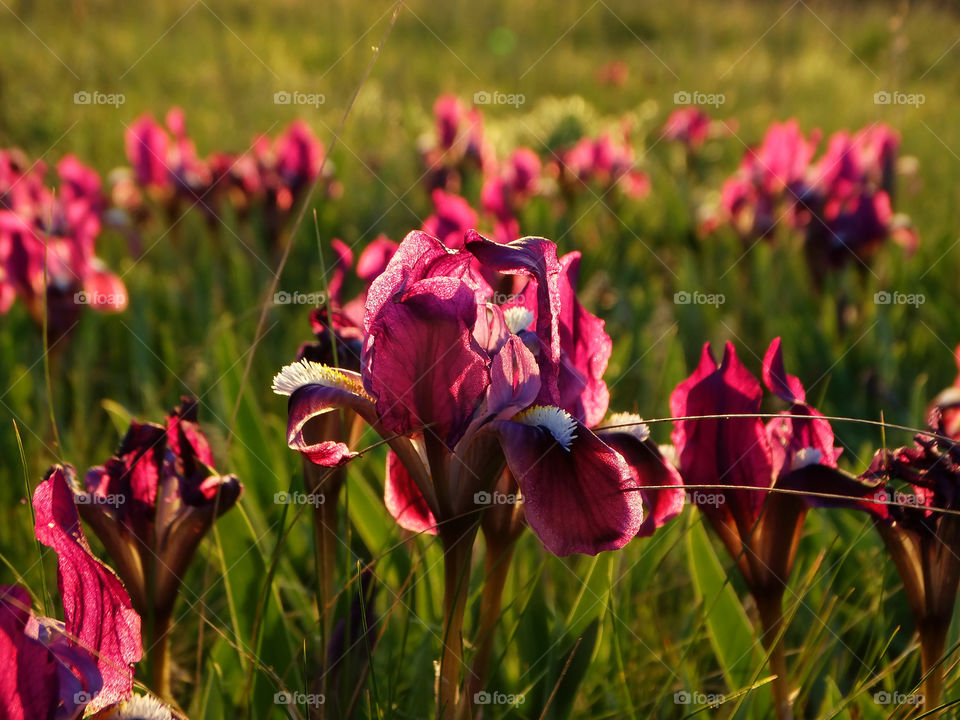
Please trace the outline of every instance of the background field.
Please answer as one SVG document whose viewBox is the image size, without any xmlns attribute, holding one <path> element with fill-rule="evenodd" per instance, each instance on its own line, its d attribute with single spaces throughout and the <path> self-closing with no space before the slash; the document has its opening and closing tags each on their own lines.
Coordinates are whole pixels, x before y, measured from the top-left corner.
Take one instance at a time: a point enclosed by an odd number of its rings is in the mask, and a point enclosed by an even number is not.
<svg viewBox="0 0 960 720">
<path fill-rule="evenodd" d="M 559 126 L 598 130 L 629 114 L 635 123 L 634 143 L 654 188 L 648 200 L 631 204 L 588 195 L 560 221 L 537 205 L 522 220 L 522 230 L 583 251 L 583 301 L 606 321 L 615 349 L 607 376 L 614 408 L 667 418 L 669 391 L 691 371 L 703 342 L 732 340 L 754 373 L 772 336 L 782 335 L 787 362 L 824 414 L 921 426 L 927 401 L 956 377 L 960 206 L 959 15 L 947 4 L 761 2 L 577 2 L 407 3 L 359 95 L 331 160 L 343 197 L 317 201 L 319 235 L 359 247 L 382 232 L 398 240 L 430 213 L 415 142 L 430 129 L 432 101 L 443 91 L 469 101 L 478 90 L 524 94 L 524 105 L 487 108 L 489 132 L 502 151 L 522 142 L 543 150 Z M 221 471 L 235 472 L 247 487 L 241 510 L 229 512 L 199 553 L 181 596 L 174 650 L 178 696 L 194 718 L 281 716 L 271 699 L 279 688 L 304 689 L 304 664 L 317 632 L 310 520 L 273 503 L 274 492 L 302 486 L 298 458 L 284 446 L 285 403 L 268 389 L 272 375 L 308 337 L 307 308 L 273 305 L 261 344 L 251 344 L 278 258 L 227 218 L 214 241 L 195 212 L 169 232 L 158 224 L 144 236 L 145 256 L 134 260 L 120 235 L 104 233 L 98 252 L 129 286 L 130 308 L 118 317 L 86 313 L 68 345 L 51 353 L 53 403 L 62 446 L 56 446 L 48 414 L 40 333 L 20 306 L 0 320 L 0 582 L 54 583 L 54 558 L 39 563 L 23 477 L 32 489 L 54 460 L 85 468 L 107 459 L 126 424 L 125 413 L 156 420 L 185 393 L 197 394 Z M 17 146 L 51 164 L 70 151 L 105 174 L 124 162 L 123 131 L 140 113 L 182 106 L 200 152 L 246 149 L 252 137 L 303 116 L 327 145 L 390 19 L 391 3 L 183 0 L 151 5 L 76 1 L 47 6 L 11 1 L 0 6 L 0 147 Z M 577 637 L 585 638 L 547 712 L 550 717 L 681 717 L 697 708 L 674 703 L 675 691 L 726 694 L 719 716 L 764 717 L 765 688 L 737 694 L 767 676 L 761 653 L 729 593 L 747 597 L 737 578 L 701 586 L 715 568 L 697 516 L 690 510 L 664 531 L 617 554 L 559 560 L 547 555 L 530 532 L 521 541 L 508 586 L 495 683 L 500 692 L 526 694 L 512 717 L 540 717 Z M 895 208 L 912 216 L 922 240 L 913 258 L 891 243 L 869 272 L 839 272 L 815 293 L 798 247 L 758 245 L 748 253 L 731 233 L 697 240 L 695 213 L 772 121 L 790 117 L 826 133 L 886 121 L 902 134 L 901 155 L 916 157 L 919 170 L 900 181 Z M 810 515 L 786 606 L 795 616 L 786 637 L 803 717 L 886 717 L 896 710 L 871 700 L 879 689 L 909 693 L 920 676 L 909 613 L 891 563 L 865 516 L 822 511 Z M 371 563 L 381 584 L 376 603 L 383 633 L 357 717 L 423 718 L 429 715 L 440 622 L 440 553 L 431 538 L 408 538 L 378 505 L 383 457 L 377 450 L 351 466 L 339 577 L 352 589 L 358 563 Z M 685 170 L 677 148 L 659 140 L 661 127 L 681 90 L 724 94 L 716 117 L 737 119 L 736 134 L 709 144 L 695 166 Z M 311 221 L 302 228 L 278 287 L 292 292 L 322 289 L 321 262 Z M 847 469 L 863 471 L 874 449 L 910 438 L 851 421 L 834 423 Z M 614 59 L 627 62 L 630 75 L 623 88 L 600 85 L 595 71 Z M 270 582 L 261 638 L 252 638 L 257 602 L 278 543 L 280 561 Z M 75 105 L 78 90 L 124 93 L 120 108 Z M 319 108 L 273 104 L 277 90 L 324 93 Z M 919 107 L 874 104 L 879 89 L 924 94 Z M 675 291 L 723 293 L 720 307 L 673 304 Z M 875 304 L 878 289 L 925 295 L 920 307 Z M 955 655 L 948 660 L 948 698 L 960 689 Z M 234 422 L 244 365 L 252 351 L 254 363 Z M 666 442 L 671 424 L 654 423 L 654 434 Z M 21 463 L 13 421 L 22 435 L 27 467 Z"/>
</svg>

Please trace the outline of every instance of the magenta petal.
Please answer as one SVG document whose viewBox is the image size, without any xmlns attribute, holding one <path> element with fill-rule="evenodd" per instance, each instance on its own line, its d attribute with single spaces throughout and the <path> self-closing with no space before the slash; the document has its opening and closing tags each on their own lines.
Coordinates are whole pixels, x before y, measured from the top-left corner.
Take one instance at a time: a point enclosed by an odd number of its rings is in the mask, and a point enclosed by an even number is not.
<svg viewBox="0 0 960 720">
<path fill-rule="evenodd" d="M 534 237 L 524 237 L 507 244 L 500 244 L 487 239 L 472 229 L 466 236 L 466 249 L 476 257 L 484 266 L 501 273 L 527 276 L 536 282 L 537 294 L 536 332 L 548 356 L 540 360 L 544 384 L 541 395 L 544 401 L 556 405 L 559 401 L 558 378 L 561 352 L 559 326 L 561 303 L 559 286 L 560 264 L 557 258 L 556 245 L 547 239 Z"/>
<path fill-rule="evenodd" d="M 786 373 L 783 361 L 781 340 L 778 336 L 771 343 L 764 357 L 762 371 L 763 380 L 768 389 L 782 399 L 792 404 L 805 403 L 805 392 L 802 384 L 798 378 Z"/>
<path fill-rule="evenodd" d="M 336 467 L 347 462 L 358 454 L 349 450 L 347 444 L 328 440 L 312 443 L 305 439 L 304 429 L 311 420 L 322 414 L 350 406 L 354 398 L 353 394 L 346 390 L 314 384 L 305 386 L 295 391 L 290 397 L 288 405 L 288 419 L 287 442 L 289 447 L 300 452 L 315 464 L 326 467 Z"/>
<path fill-rule="evenodd" d="M 430 426 L 429 432 L 436 435 L 451 449 L 462 436 L 489 382 L 486 355 L 472 336 L 477 314 L 477 302 L 474 290 L 461 280 L 447 277 L 435 277 L 419 281 L 385 305 L 371 325 L 363 350 L 363 381 L 368 393 L 375 398 L 377 410 L 385 429 L 400 434 L 409 434 Z"/>
<path fill-rule="evenodd" d="M 697 486 L 726 485 L 767 488 L 773 483 L 773 470 L 770 443 L 763 423 L 757 418 L 699 418 L 695 416 L 758 413 L 762 394 L 760 384 L 740 362 L 732 344 L 727 343 L 722 364 L 718 366 L 707 343 L 704 348 L 700 364 L 690 377 L 678 385 L 671 396 L 671 413 L 676 418 L 693 417 L 689 419 L 675 421 L 672 441 L 677 451 L 679 470 L 685 484 Z M 703 511 L 723 514 L 732 513 L 738 522 L 751 526 L 759 515 L 765 498 L 764 493 L 717 490 L 726 500 L 718 506 L 702 506 Z"/>
<path fill-rule="evenodd" d="M 184 458 L 190 456 L 191 463 L 197 461 L 211 467 L 215 464 L 209 442 L 198 423 L 198 410 L 199 402 L 195 397 L 183 396 L 178 406 L 166 417 L 166 429 L 168 445 L 177 457 Z"/>
<path fill-rule="evenodd" d="M 400 526 L 412 532 L 436 535 L 436 521 L 425 499 L 404 465 L 394 451 L 389 449 L 387 457 L 384 499 L 387 509 Z"/>
<path fill-rule="evenodd" d="M 549 551 L 559 556 L 581 553 L 594 555 L 602 551 L 622 548 L 637 534 L 643 521 L 642 501 L 634 475 L 622 457 L 583 425 L 579 425 L 568 449 L 559 444 L 546 429 L 512 421 L 500 421 L 495 424 L 510 469 L 521 487 L 526 520 Z"/>
<path fill-rule="evenodd" d="M 510 335 L 510 332 L 505 320 L 502 307 L 488 303 L 483 307 L 478 307 L 477 320 L 474 329 L 474 336 L 478 344 L 492 357 L 498 353 Z"/>
<path fill-rule="evenodd" d="M 56 465 L 34 492 L 33 505 L 36 516 L 35 534 L 39 541 L 55 550 L 58 558 L 58 583 L 64 608 L 66 634 L 95 656 L 103 679 L 103 688 L 90 705 L 90 710 L 95 711 L 128 698 L 133 686 L 132 664 L 142 658 L 140 617 L 132 607 L 130 598 L 115 574 L 92 555 L 80 525 L 72 491 L 63 468 Z"/>
<path fill-rule="evenodd" d="M 602 379 L 612 351 L 612 341 L 604 329 L 604 321 L 585 310 L 576 297 L 576 289 L 580 260 L 580 252 L 570 252 L 560 259 L 562 271 L 559 280 L 560 310 L 559 321 L 560 346 L 566 360 L 561 364 L 560 406 L 591 428 L 603 421 L 609 405 L 609 392 L 606 384 Z"/>
<path fill-rule="evenodd" d="M 99 311 L 108 312 L 119 312 L 127 308 L 128 300 L 126 287 L 118 276 L 105 270 L 103 264 L 99 260 L 94 259 L 83 279 L 83 288 L 89 299 L 91 306 Z"/>
<path fill-rule="evenodd" d="M 491 378 L 487 403 L 487 414 L 505 418 L 509 417 L 534 403 L 540 391 L 539 368 L 533 355 L 518 336 L 512 334 L 491 362 Z"/>
<path fill-rule="evenodd" d="M 6 720 L 53 720 L 59 700 L 58 670 L 52 654 L 42 643 L 26 634 L 26 624 L 29 617 L 30 599 L 26 590 L 16 586 L 0 586 L 0 716 Z"/>
<path fill-rule="evenodd" d="M 127 158 L 135 172 L 137 183 L 142 186 L 164 187 L 170 183 L 169 172 L 165 164 L 169 142 L 169 137 L 160 125 L 155 122 L 151 116 L 143 115 L 127 128 L 125 135 L 125 143 Z"/>
<path fill-rule="evenodd" d="M 398 246 L 396 242 L 391 240 L 384 235 L 380 235 L 366 246 L 361 254 L 356 265 L 356 276 L 366 284 L 370 283 L 385 270 Z"/>
<path fill-rule="evenodd" d="M 437 239 L 421 231 L 412 231 L 405 238 L 391 258 L 383 272 L 372 282 L 367 297 L 363 322 L 363 329 L 368 333 L 384 307 L 398 294 L 402 294 L 408 286 L 424 278 L 446 275 L 461 277 L 469 272 L 471 256 L 466 253 L 456 253 L 449 250 Z"/>
<path fill-rule="evenodd" d="M 663 457 L 655 443 L 649 439 L 642 441 L 632 433 L 617 429 L 599 431 L 599 437 L 612 448 L 621 454 L 633 472 L 636 484 L 641 488 L 640 493 L 646 509 L 646 515 L 637 535 L 641 537 L 649 537 L 657 530 L 682 512 L 685 502 L 685 493 L 682 480 L 676 469 Z M 655 489 L 645 489 L 649 486 L 659 486 Z M 671 488 L 659 487 L 660 486 L 676 486 Z"/>
<path fill-rule="evenodd" d="M 145 532 L 148 524 L 155 516 L 157 498 L 167 446 L 167 434 L 165 429 L 157 424 L 132 421 L 115 455 L 102 466 L 91 468 L 85 476 L 85 489 L 100 496 L 111 495 L 123 497 L 122 505 L 117 506 L 117 515 L 123 517 L 136 532 Z"/>
</svg>

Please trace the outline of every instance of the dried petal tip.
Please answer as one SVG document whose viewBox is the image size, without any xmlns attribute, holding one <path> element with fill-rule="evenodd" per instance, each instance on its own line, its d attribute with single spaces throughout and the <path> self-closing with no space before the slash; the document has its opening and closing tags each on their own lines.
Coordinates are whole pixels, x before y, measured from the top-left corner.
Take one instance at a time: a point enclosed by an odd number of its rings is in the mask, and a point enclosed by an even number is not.
<svg viewBox="0 0 960 720">
<path fill-rule="evenodd" d="M 534 320 L 534 314 L 528 309 L 522 306 L 514 306 L 504 310 L 504 320 L 510 332 L 516 334 L 523 330 L 527 329 Z"/>
<path fill-rule="evenodd" d="M 805 447 L 796 451 L 791 464 L 791 470 L 795 470 L 812 465 L 820 464 L 824 454 L 819 449 L 812 447 Z"/>
<path fill-rule="evenodd" d="M 530 426 L 546 429 L 563 448 L 569 451 L 572 442 L 576 436 L 577 422 L 569 413 L 557 407 L 538 405 L 525 410 L 514 417 L 514 421 Z"/>
<path fill-rule="evenodd" d="M 631 435 L 641 442 L 646 442 L 650 436 L 650 431 L 648 426 L 638 414 L 625 412 L 619 412 L 611 415 L 605 423 L 602 429 Z"/>
<path fill-rule="evenodd" d="M 285 366 L 275 376 L 272 383 L 272 389 L 276 394 L 285 395 L 292 395 L 296 390 L 309 385 L 320 385 L 327 387 L 342 389 L 360 395 L 365 395 L 359 382 L 348 377 L 345 373 L 325 365 L 305 359 Z"/>
</svg>

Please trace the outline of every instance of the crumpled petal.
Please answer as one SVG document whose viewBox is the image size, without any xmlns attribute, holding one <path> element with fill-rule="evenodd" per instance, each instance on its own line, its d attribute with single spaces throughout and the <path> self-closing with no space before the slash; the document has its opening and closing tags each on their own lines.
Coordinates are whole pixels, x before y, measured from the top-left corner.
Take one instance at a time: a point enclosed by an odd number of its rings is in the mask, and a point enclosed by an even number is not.
<svg viewBox="0 0 960 720">
<path fill-rule="evenodd" d="M 83 648 L 95 655 L 103 680 L 103 687 L 88 707 L 92 712 L 129 697 L 133 683 L 132 665 L 142 656 L 140 618 L 133 608 L 129 597 L 116 575 L 92 555 L 82 529 L 64 468 L 56 465 L 34 492 L 33 505 L 36 517 L 35 533 L 38 540 L 56 551 L 58 559 L 58 583 L 64 607 L 65 632 Z"/>
<path fill-rule="evenodd" d="M 547 429 L 509 420 L 494 423 L 509 466 L 521 489 L 527 522 L 550 552 L 559 556 L 581 553 L 594 555 L 602 551 L 618 549 L 627 544 L 639 531 L 643 521 L 642 501 L 637 480 L 624 458 L 583 425 L 579 425 L 568 449 L 559 444 Z"/>
<path fill-rule="evenodd" d="M 393 450 L 389 450 L 387 454 L 384 499 L 387 509 L 400 526 L 412 532 L 436 535 L 436 521 L 425 499 L 407 469 Z"/>
<path fill-rule="evenodd" d="M 287 443 L 290 448 L 298 451 L 315 464 L 326 467 L 338 467 L 359 454 L 350 450 L 346 443 L 326 439 L 315 442 L 308 440 L 305 431 L 309 422 L 320 415 L 346 407 L 350 407 L 355 401 L 355 395 L 347 390 L 315 384 L 305 386 L 295 391 L 290 397 L 288 405 L 288 420 Z"/>
</svg>

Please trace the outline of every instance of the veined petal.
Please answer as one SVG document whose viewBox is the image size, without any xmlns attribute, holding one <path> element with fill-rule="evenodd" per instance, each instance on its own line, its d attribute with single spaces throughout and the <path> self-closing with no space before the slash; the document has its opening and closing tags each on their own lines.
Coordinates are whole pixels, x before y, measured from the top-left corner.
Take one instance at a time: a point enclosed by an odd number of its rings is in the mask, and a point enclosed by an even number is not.
<svg viewBox="0 0 960 720">
<path fill-rule="evenodd" d="M 538 415 L 528 415 L 525 422 L 510 420 L 494 422 L 509 466 L 521 489 L 527 522 L 549 550 L 559 557 L 575 553 L 591 554 L 623 547 L 638 533 L 643 521 L 642 501 L 636 479 L 622 456 L 606 444 L 596 435 L 568 415 L 566 421 L 558 416 L 542 424 L 526 424 Z"/>
<path fill-rule="evenodd" d="M 92 555 L 82 530 L 64 468 L 56 465 L 34 492 L 33 505 L 36 516 L 36 536 L 39 541 L 55 550 L 58 558 L 58 583 L 64 608 L 66 634 L 95 656 L 103 679 L 103 687 L 89 707 L 92 712 L 130 697 L 133 681 L 132 664 L 140 659 L 142 654 L 139 616 L 132 607 L 130 599 L 116 575 Z"/>
<path fill-rule="evenodd" d="M 410 285 L 425 278 L 443 276 L 462 278 L 469 273 L 471 258 L 469 254 L 450 250 L 437 239 L 421 231 L 411 231 L 398 247 L 384 270 L 371 284 L 367 297 L 363 322 L 363 330 L 369 334 L 374 323 L 378 321 L 385 306 L 399 294 L 403 294 Z"/>
<path fill-rule="evenodd" d="M 371 326 L 364 345 L 363 364 L 364 386 L 374 399 L 382 424 L 388 431 L 406 435 L 428 427 L 451 449 L 463 435 L 489 383 L 486 354 L 473 337 L 478 307 L 474 290 L 462 280 L 450 277 L 434 277 L 419 281 L 383 306 Z"/>
</svg>

